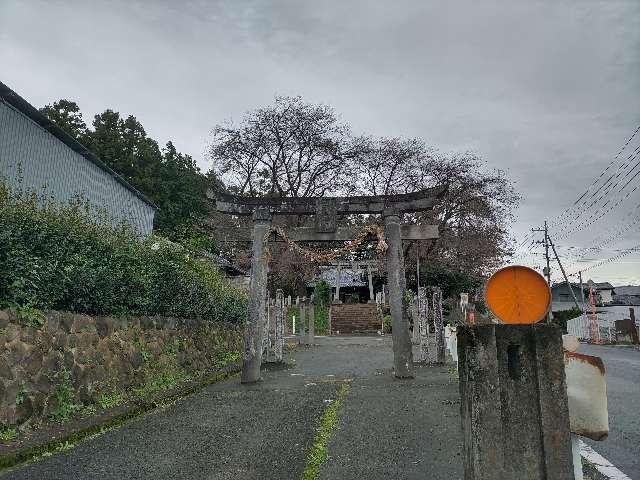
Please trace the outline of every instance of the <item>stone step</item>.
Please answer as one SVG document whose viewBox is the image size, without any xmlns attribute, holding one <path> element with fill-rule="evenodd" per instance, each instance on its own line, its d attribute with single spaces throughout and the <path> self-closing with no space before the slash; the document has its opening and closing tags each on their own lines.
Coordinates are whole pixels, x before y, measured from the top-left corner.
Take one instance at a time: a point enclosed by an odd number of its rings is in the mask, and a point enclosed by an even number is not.
<svg viewBox="0 0 640 480">
<path fill-rule="evenodd" d="M 331 324 L 332 332 L 338 331 L 342 334 L 357 333 L 376 333 L 381 327 L 382 318 L 376 304 L 339 304 L 331 306 Z"/>
</svg>

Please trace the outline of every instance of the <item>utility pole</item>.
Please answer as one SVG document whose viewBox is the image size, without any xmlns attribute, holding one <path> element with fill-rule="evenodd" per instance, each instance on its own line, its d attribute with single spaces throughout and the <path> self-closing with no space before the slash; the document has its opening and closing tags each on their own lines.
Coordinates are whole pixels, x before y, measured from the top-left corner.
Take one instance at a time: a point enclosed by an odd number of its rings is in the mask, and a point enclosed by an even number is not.
<svg viewBox="0 0 640 480">
<path fill-rule="evenodd" d="M 587 316 L 586 305 L 584 293 L 584 289 L 582 276 L 582 272 L 580 270 L 578 273 L 580 286 L 581 296 L 583 308 L 583 313 L 585 319 Z"/>
<path fill-rule="evenodd" d="M 551 290 L 550 260 L 549 255 L 549 245 L 548 228 L 547 221 L 545 220 L 543 229 L 531 229 L 532 232 L 544 232 L 544 237 L 543 241 L 538 241 L 535 243 L 543 243 L 545 248 L 545 252 L 546 266 L 543 270 L 543 275 L 546 277 L 549 288 Z M 549 324 L 553 318 L 552 309 L 550 307 L 548 314 L 548 318 L 547 320 Z"/>
<path fill-rule="evenodd" d="M 580 311 L 580 307 L 572 286 L 567 276 L 563 266 L 560 260 L 554 244 L 551 239 L 547 233 L 548 242 L 552 249 L 560 269 L 566 282 L 575 303 L 576 309 L 577 307 Z"/>
</svg>

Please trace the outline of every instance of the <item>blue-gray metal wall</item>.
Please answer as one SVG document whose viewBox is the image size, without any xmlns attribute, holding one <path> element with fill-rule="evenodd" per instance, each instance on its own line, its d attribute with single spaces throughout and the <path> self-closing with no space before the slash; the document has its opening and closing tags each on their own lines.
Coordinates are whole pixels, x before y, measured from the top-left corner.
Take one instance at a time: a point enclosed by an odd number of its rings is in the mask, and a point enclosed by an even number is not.
<svg viewBox="0 0 640 480">
<path fill-rule="evenodd" d="M 104 211 L 117 223 L 124 221 L 128 223 L 143 236 L 149 235 L 153 229 L 154 208 L 141 199 L 119 182 L 109 173 L 77 153 L 29 118 L 6 103 L 0 100 L 0 174 L 12 189 L 33 192 L 51 198 L 60 203 L 65 203 L 81 197 L 94 206 Z"/>
</svg>

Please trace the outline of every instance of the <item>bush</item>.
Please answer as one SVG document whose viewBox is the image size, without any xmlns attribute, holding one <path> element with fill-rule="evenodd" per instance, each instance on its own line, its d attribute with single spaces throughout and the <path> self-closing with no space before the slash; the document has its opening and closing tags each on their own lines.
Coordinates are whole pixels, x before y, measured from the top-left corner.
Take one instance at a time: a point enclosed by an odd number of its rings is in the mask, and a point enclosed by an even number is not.
<svg viewBox="0 0 640 480">
<path fill-rule="evenodd" d="M 571 309 L 567 310 L 558 311 L 553 314 L 553 323 L 560 327 L 564 333 L 567 333 L 567 321 L 580 316 L 583 314 L 582 310 L 573 306 Z"/>
<path fill-rule="evenodd" d="M 314 311 L 315 329 L 317 333 L 328 333 L 328 323 L 332 289 L 328 283 L 324 281 L 320 281 L 315 284 L 314 291 L 314 305 L 315 303 Z"/>
<path fill-rule="evenodd" d="M 161 237 L 153 236 L 142 241 L 126 226 L 113 227 L 100 215 L 81 202 L 65 207 L 32 196 L 12 194 L 0 183 L 0 308 L 18 308 L 26 311 L 56 309 L 99 315 L 160 315 L 237 323 L 243 320 L 246 312 L 246 295 L 226 284 L 217 268 L 207 260 L 200 259 L 188 250 Z"/>
</svg>

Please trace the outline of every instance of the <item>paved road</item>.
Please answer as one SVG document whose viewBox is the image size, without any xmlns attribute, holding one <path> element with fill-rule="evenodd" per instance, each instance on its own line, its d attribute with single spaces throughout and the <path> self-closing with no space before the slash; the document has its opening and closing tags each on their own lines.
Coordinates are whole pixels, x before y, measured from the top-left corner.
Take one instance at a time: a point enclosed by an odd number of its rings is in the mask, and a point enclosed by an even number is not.
<svg viewBox="0 0 640 480">
<path fill-rule="evenodd" d="M 582 344 L 577 352 L 601 357 L 604 363 L 607 387 L 610 433 L 607 440 L 600 442 L 587 441 L 598 453 L 605 457 L 632 479 L 640 479 L 640 351 L 632 348 L 622 347 L 586 345 Z"/>
<path fill-rule="evenodd" d="M 350 389 L 343 401 L 338 427 L 329 445 L 329 458 L 319 474 L 322 480 L 368 479 L 411 479 L 456 480 L 462 478 L 461 443 L 457 379 L 444 367 L 418 367 L 416 380 L 395 380 L 391 375 L 392 354 L 390 337 L 342 337 L 318 339 L 318 346 L 293 353 L 288 360 L 295 363 L 291 369 L 264 372 L 264 382 L 251 386 L 241 386 L 237 378 L 216 384 L 169 407 L 130 421 L 120 428 L 79 444 L 74 448 L 0 475 L 3 480 L 132 479 L 216 479 L 299 479 L 304 468 L 307 452 L 313 441 L 316 427 L 329 399 L 333 398 L 340 383 L 349 381 Z"/>
</svg>

